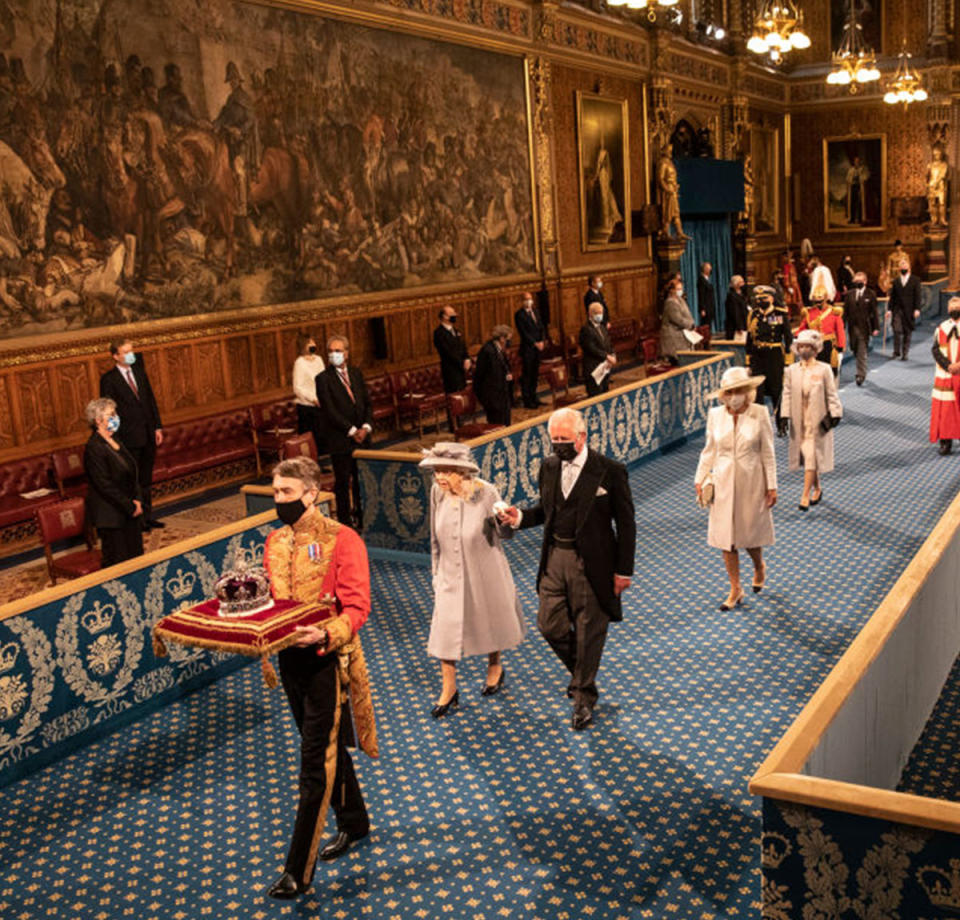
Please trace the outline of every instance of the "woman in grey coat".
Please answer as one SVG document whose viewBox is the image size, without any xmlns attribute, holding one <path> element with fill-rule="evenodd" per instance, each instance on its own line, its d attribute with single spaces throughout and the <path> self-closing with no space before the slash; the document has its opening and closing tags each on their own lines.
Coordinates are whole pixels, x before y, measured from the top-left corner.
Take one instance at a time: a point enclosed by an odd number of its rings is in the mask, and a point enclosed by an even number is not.
<svg viewBox="0 0 960 920">
<path fill-rule="evenodd" d="M 443 688 L 431 715 L 439 719 L 459 703 L 456 675 L 456 661 L 467 655 L 487 654 L 488 658 L 487 679 L 481 695 L 493 696 L 504 686 L 505 674 L 500 658 L 500 651 L 518 646 L 527 631 L 510 570 L 500 539 L 512 535 L 511 528 L 497 526 L 495 508 L 502 501 L 494 486 L 473 476 L 479 471 L 466 444 L 442 442 L 426 453 L 420 467 L 434 471 L 434 482 L 430 496 L 431 549 L 435 605 L 427 649 L 428 654 L 441 660 Z"/>
<path fill-rule="evenodd" d="M 660 340 L 660 353 L 674 365 L 680 364 L 677 353 L 680 349 L 688 347 L 688 342 L 684 334 L 684 330 L 693 330 L 695 326 L 694 321 L 683 295 L 683 285 L 681 280 L 673 280 L 668 288 L 663 310 Z"/>
</svg>

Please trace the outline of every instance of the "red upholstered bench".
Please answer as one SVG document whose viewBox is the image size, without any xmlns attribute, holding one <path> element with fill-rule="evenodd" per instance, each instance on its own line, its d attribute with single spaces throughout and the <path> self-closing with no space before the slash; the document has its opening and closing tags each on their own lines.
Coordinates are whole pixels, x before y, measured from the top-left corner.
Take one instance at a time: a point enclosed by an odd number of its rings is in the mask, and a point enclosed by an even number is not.
<svg viewBox="0 0 960 920">
<path fill-rule="evenodd" d="M 265 454 L 279 459 L 283 442 L 292 435 L 297 433 L 297 421 L 296 404 L 292 399 L 278 402 L 252 406 L 247 410 L 248 422 L 248 439 L 252 437 L 253 449 L 256 459 L 258 477 L 263 475 L 263 464 L 261 455 Z"/>
<path fill-rule="evenodd" d="M 388 373 L 367 378 L 366 383 L 374 425 L 384 420 L 389 420 L 390 430 L 395 429 L 399 425 L 396 400 L 391 377 Z"/>
<path fill-rule="evenodd" d="M 195 472 L 250 457 L 254 455 L 254 445 L 251 440 L 247 412 L 241 410 L 230 413 L 206 417 L 170 426 L 164 429 L 164 439 L 157 452 L 153 478 L 154 483 L 185 476 Z"/>
<path fill-rule="evenodd" d="M 59 493 L 53 489 L 50 473 L 50 460 L 48 454 L 0 464 L 0 528 L 33 521 L 36 510 L 44 505 L 59 500 Z M 33 499 L 24 499 L 20 495 L 41 489 L 49 490 L 47 495 Z"/>
</svg>

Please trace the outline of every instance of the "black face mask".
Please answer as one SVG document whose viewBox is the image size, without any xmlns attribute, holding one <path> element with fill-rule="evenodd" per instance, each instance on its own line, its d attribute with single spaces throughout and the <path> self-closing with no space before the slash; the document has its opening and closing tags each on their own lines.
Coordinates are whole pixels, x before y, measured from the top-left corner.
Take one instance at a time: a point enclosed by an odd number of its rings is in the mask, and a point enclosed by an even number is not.
<svg viewBox="0 0 960 920">
<path fill-rule="evenodd" d="M 286 502 L 275 502 L 275 506 L 278 517 L 284 524 L 291 526 L 299 520 L 306 511 L 306 506 L 302 497 Z"/>
<path fill-rule="evenodd" d="M 452 315 L 447 318 L 448 322 L 451 324 L 455 324 L 457 321 L 457 317 L 456 315 Z"/>
<path fill-rule="evenodd" d="M 572 462 L 576 457 L 578 452 L 574 442 L 561 442 L 553 441 L 552 444 L 553 453 L 563 462 Z"/>
<path fill-rule="evenodd" d="M 908 274 L 910 270 L 906 269 L 900 269 L 900 274 L 904 276 Z"/>
<path fill-rule="evenodd" d="M 307 348 L 308 353 L 311 354 L 315 354 L 317 351 L 317 346 L 315 345 L 309 345 Z"/>
<path fill-rule="evenodd" d="M 955 321 L 960 320 L 960 310 L 949 311 L 949 317 Z"/>
<path fill-rule="evenodd" d="M 857 289 L 861 289 L 865 286 L 863 282 L 856 281 L 858 282 L 854 282 L 853 287 Z"/>
</svg>

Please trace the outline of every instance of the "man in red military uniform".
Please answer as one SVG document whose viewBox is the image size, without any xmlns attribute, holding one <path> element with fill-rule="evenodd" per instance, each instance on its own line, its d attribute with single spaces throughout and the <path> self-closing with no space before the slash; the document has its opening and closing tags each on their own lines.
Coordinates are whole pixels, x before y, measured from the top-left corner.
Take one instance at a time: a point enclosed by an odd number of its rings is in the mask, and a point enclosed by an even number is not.
<svg viewBox="0 0 960 920">
<path fill-rule="evenodd" d="M 942 456 L 951 453 L 953 439 L 960 438 L 960 405 L 957 400 L 960 395 L 960 297 L 952 297 L 948 303 L 949 318 L 938 325 L 935 331 L 932 353 L 936 364 L 931 410 L 930 437 L 931 442 L 940 441 L 939 451 Z"/>
<path fill-rule="evenodd" d="M 833 305 L 828 299 L 827 291 L 821 286 L 810 292 L 811 306 L 802 310 L 802 319 L 797 332 L 807 329 L 812 329 L 821 333 L 823 348 L 817 358 L 832 367 L 835 379 L 839 373 L 840 358 L 846 346 L 846 337 L 843 319 L 843 307 Z"/>
<path fill-rule="evenodd" d="M 314 506 L 319 490 L 320 469 L 312 459 L 301 457 L 280 462 L 274 469 L 273 487 L 277 513 L 284 525 L 268 536 L 264 557 L 274 598 L 317 603 L 331 597 L 337 613 L 320 626 L 301 626 L 297 644 L 279 653 L 280 676 L 302 739 L 298 811 L 283 874 L 267 891 L 271 897 L 289 899 L 305 892 L 310 886 L 317 858 L 332 859 L 344 853 L 353 841 L 367 835 L 370 823 L 347 747 L 353 744 L 351 709 L 360 747 L 373 758 L 377 756 L 376 733 L 365 664 L 357 633 L 370 611 L 370 584 L 366 548 L 356 531 L 322 515 Z M 338 833 L 321 849 L 319 845 L 330 804 L 336 813 Z M 349 704 L 343 696 L 349 684 Z"/>
</svg>

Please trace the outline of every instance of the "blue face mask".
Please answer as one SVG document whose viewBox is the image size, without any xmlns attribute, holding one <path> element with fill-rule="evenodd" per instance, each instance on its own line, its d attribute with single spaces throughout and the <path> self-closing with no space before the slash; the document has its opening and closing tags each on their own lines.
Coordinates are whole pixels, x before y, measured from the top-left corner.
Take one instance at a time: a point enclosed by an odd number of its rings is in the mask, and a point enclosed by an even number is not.
<svg viewBox="0 0 960 920">
<path fill-rule="evenodd" d="M 119 416 L 113 415 L 107 419 L 106 426 L 107 430 L 110 434 L 114 434 L 119 430 L 120 424 Z"/>
<path fill-rule="evenodd" d="M 136 354 L 131 351 L 124 355 L 124 360 L 127 365 L 130 366 L 134 365 L 136 361 Z"/>
<path fill-rule="evenodd" d="M 329 361 L 333 366 L 338 367 L 342 366 L 344 363 L 344 354 L 340 351 L 333 351 L 328 354 Z"/>
</svg>

